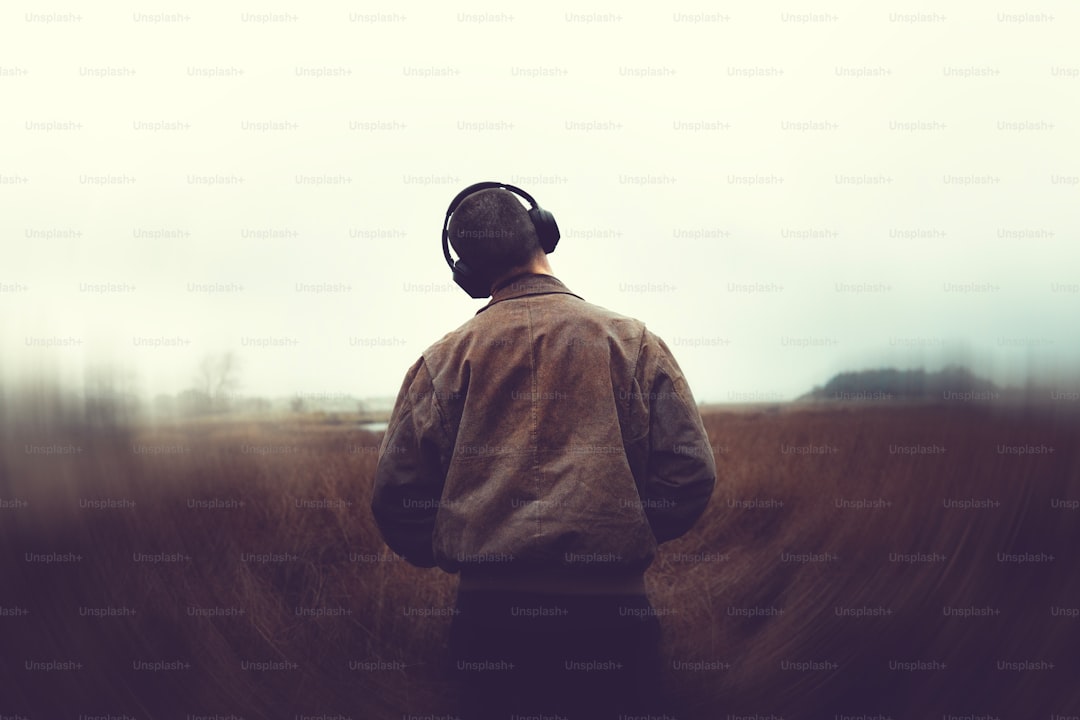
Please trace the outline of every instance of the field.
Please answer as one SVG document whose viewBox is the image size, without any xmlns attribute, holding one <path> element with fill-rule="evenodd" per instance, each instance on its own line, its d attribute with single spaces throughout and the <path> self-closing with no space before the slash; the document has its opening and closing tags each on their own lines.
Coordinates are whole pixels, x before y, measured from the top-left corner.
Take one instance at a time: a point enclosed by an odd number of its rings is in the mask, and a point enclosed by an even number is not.
<svg viewBox="0 0 1080 720">
<path fill-rule="evenodd" d="M 1016 718 L 1080 717 L 1080 414 L 1072 403 L 1006 407 L 965 403 L 917 405 L 885 404 L 709 409 L 705 418 L 719 470 L 719 483 L 707 513 L 689 535 L 664 545 L 647 576 L 650 598 L 664 614 L 665 686 L 679 704 L 679 718 L 769 717 Z M 409 615 L 406 608 L 451 608 L 457 578 L 411 567 L 388 554 L 367 510 L 380 434 L 313 422 L 207 422 L 122 429 L 89 422 L 68 409 L 38 401 L 33 406 L 8 404 L 0 438 L 0 716 L 53 719 L 98 716 L 141 718 L 354 718 L 453 717 L 456 708 L 444 664 L 449 617 Z"/>
</svg>

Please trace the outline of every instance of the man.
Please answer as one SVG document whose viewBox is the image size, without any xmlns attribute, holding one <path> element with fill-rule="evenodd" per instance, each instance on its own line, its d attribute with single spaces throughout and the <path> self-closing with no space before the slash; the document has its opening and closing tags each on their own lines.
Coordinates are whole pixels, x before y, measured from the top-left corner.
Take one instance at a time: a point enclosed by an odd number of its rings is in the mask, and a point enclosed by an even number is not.
<svg viewBox="0 0 1080 720">
<path fill-rule="evenodd" d="M 444 252 L 458 282 L 475 297 L 492 296 L 473 318 L 429 347 L 406 374 L 381 446 L 371 509 L 388 546 L 413 564 L 461 574 L 451 633 L 451 653 L 461 686 L 462 718 L 546 715 L 590 720 L 659 710 L 659 622 L 645 594 L 643 574 L 654 558 L 657 545 L 685 534 L 702 514 L 715 486 L 716 466 L 696 403 L 668 346 L 640 322 L 586 302 L 555 278 L 546 256 L 559 240 L 554 218 L 521 189 L 492 182 L 468 187 L 451 203 L 443 233 Z M 448 239 L 460 259 L 454 264 L 446 246 Z M 528 212 L 514 193 L 531 203 Z"/>
</svg>

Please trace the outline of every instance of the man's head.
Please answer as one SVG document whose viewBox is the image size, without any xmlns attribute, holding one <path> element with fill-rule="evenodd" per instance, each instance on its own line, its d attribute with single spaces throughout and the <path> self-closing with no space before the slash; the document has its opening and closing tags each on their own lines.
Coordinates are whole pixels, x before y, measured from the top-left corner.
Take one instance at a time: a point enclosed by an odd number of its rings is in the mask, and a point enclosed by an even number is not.
<svg viewBox="0 0 1080 720">
<path fill-rule="evenodd" d="M 462 200 L 451 216 L 448 231 L 449 241 L 455 252 L 475 271 L 492 281 L 512 269 L 528 265 L 544 253 L 527 210 L 513 193 L 503 188 L 489 188 L 471 194 Z"/>
</svg>

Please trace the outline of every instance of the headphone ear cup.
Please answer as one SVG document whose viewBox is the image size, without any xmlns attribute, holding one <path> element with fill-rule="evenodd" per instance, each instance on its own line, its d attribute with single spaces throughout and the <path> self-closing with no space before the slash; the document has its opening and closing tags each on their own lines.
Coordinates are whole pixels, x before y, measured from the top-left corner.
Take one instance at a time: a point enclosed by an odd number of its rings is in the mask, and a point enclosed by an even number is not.
<svg viewBox="0 0 1080 720">
<path fill-rule="evenodd" d="M 540 244 L 545 253 L 549 254 L 554 251 L 560 237 L 560 231 L 553 215 L 545 209 L 536 207 L 529 210 L 529 214 L 537 233 Z"/>
<path fill-rule="evenodd" d="M 481 274 L 474 271 L 463 261 L 459 259 L 453 264 L 453 281 L 474 299 L 480 299 L 490 297 L 491 293 L 490 282 Z"/>
</svg>

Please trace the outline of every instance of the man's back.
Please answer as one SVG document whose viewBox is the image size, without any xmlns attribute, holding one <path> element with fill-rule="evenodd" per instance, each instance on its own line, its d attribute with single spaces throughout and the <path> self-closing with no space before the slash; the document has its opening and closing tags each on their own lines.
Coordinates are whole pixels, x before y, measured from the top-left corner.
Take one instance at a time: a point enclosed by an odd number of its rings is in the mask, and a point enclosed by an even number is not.
<svg viewBox="0 0 1080 720">
<path fill-rule="evenodd" d="M 652 560 L 658 543 L 683 534 L 703 511 L 715 482 L 715 467 L 698 411 L 678 367 L 665 345 L 640 322 L 585 302 L 551 275 L 528 274 L 497 288 L 491 301 L 475 317 L 428 348 L 408 374 L 386 436 L 376 482 L 375 513 L 390 546 L 414 562 L 468 575 L 538 578 L 541 583 L 569 580 L 639 577 Z"/>
</svg>

